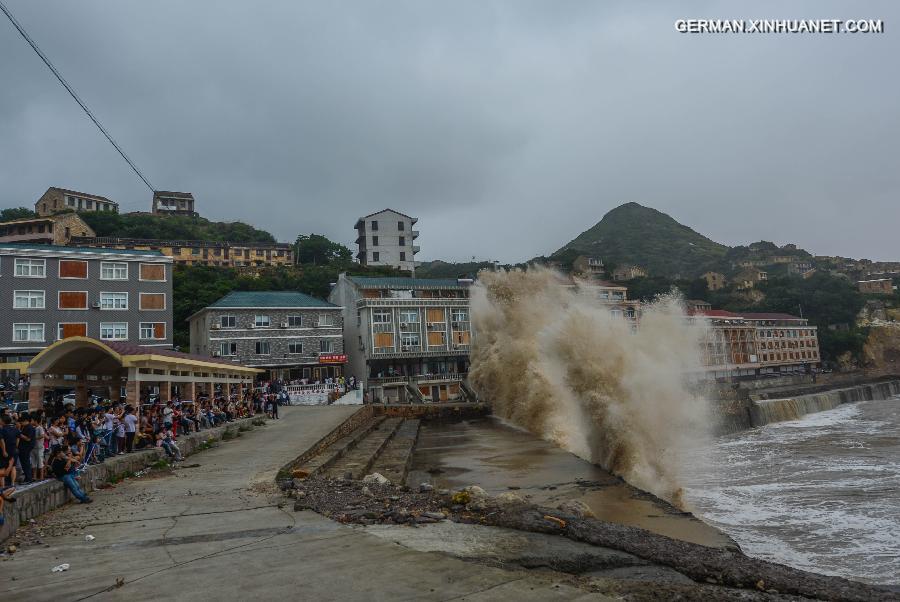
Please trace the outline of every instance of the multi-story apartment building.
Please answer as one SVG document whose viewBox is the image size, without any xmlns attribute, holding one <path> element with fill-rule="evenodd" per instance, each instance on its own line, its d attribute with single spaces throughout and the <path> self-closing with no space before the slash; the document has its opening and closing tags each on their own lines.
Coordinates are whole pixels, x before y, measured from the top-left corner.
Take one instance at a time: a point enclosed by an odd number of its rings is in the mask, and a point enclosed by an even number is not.
<svg viewBox="0 0 900 602">
<path fill-rule="evenodd" d="M 118 203 L 105 197 L 56 187 L 51 187 L 41 196 L 35 204 L 35 212 L 40 216 L 47 216 L 63 210 L 86 211 L 99 211 L 118 212 L 119 208 Z"/>
<path fill-rule="evenodd" d="M 73 237 L 78 236 L 83 237 L 88 236 L 92 237 L 96 233 L 74 212 L 66 212 L 49 216 L 16 220 L 0 223 L 0 243 L 19 242 L 58 245 L 67 245 Z"/>
<path fill-rule="evenodd" d="M 71 244 L 82 246 L 116 249 L 147 250 L 156 250 L 172 258 L 177 265 L 200 265 L 226 267 L 262 267 L 294 264 L 294 246 L 286 243 L 241 243 L 225 242 L 178 240 L 136 239 L 111 237 L 74 237 Z"/>
<path fill-rule="evenodd" d="M 342 308 L 326 301 L 298 292 L 253 291 L 249 292 L 232 292 L 190 317 L 190 351 L 195 354 L 226 359 L 243 366 L 265 369 L 267 378 L 288 381 L 306 380 L 311 383 L 341 376 L 347 359 L 344 349 Z"/>
<path fill-rule="evenodd" d="M 125 341 L 145 346 L 172 347 L 172 260 L 156 251 L 118 251 L 103 249 L 65 247 L 48 245 L 2 243 L 0 249 L 0 361 L 25 362 L 54 341 L 73 336 L 85 336 L 108 341 Z"/>
<path fill-rule="evenodd" d="M 751 377 L 769 373 L 792 372 L 805 372 L 815 367 L 821 362 L 816 327 L 809 325 L 807 320 L 789 314 L 773 313 L 735 313 L 722 310 L 702 309 L 688 312 L 694 316 L 701 316 L 709 321 L 703 359 L 708 373 L 718 378 L 737 376 Z"/>
<path fill-rule="evenodd" d="M 356 256 L 360 264 L 371 266 L 390 266 L 413 273 L 419 264 L 415 260 L 415 255 L 421 249 L 413 243 L 419 235 L 418 230 L 412 230 L 418 219 L 390 209 L 386 209 L 357 219 L 355 227 L 358 234 L 356 241 L 358 249 Z"/>
<path fill-rule="evenodd" d="M 343 307 L 345 348 L 349 356 L 348 374 L 356 376 L 370 401 L 442 401 L 473 397 L 465 382 L 469 365 L 469 351 L 472 340 L 469 301 L 470 280 L 360 277 L 341 274 L 329 297 L 330 302 Z"/>
<path fill-rule="evenodd" d="M 152 214 L 197 216 L 199 214 L 194 209 L 195 200 L 192 194 L 187 192 L 154 191 L 152 201 Z"/>
<path fill-rule="evenodd" d="M 816 326 L 810 325 L 807 319 L 784 313 L 745 313 L 740 314 L 756 328 L 757 353 L 762 372 L 804 371 L 819 364 L 821 360 Z"/>
<path fill-rule="evenodd" d="M 625 281 L 648 276 L 645 269 L 636 265 L 625 265 L 627 266 L 622 266 L 615 269 L 612 274 L 614 281 Z"/>
<path fill-rule="evenodd" d="M 711 291 L 716 291 L 725 287 L 727 283 L 727 280 L 725 275 L 721 273 L 712 271 L 709 271 L 700 276 L 706 281 L 708 290 Z"/>
</svg>

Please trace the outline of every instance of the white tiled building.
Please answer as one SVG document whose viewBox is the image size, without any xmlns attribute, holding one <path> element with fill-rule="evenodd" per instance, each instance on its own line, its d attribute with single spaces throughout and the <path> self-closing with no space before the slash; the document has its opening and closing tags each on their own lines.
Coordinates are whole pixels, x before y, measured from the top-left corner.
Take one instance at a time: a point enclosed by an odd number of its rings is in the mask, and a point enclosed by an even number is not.
<svg viewBox="0 0 900 602">
<path fill-rule="evenodd" d="M 418 219 L 390 209 L 386 209 L 357 219 L 355 227 L 358 233 L 356 241 L 358 249 L 356 256 L 360 264 L 371 266 L 390 266 L 403 270 L 413 272 L 419 264 L 415 260 L 415 255 L 420 249 L 413 243 L 420 233 L 412 228 Z"/>
</svg>

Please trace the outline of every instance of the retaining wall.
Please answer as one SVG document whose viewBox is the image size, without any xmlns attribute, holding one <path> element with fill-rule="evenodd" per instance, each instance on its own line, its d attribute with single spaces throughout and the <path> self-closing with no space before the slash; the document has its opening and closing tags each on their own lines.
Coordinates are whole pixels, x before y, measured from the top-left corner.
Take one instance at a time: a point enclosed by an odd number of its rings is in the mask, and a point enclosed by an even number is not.
<svg viewBox="0 0 900 602">
<path fill-rule="evenodd" d="M 62 506 L 75 499 L 64 485 L 55 478 L 14 494 L 15 502 L 6 502 L 2 511 L 6 522 L 0 529 L 0 543 L 13 535 L 19 526 L 40 515 Z M 84 492 L 90 493 L 109 480 L 126 472 L 136 472 L 165 457 L 165 452 L 158 447 L 134 452 L 130 454 L 108 458 L 101 464 L 89 466 L 78 480 Z M 195 433 L 179 436 L 177 442 L 179 448 L 184 456 L 192 454 L 201 443 L 211 438 L 216 438 L 220 440 L 226 429 L 237 430 L 238 426 L 253 418 L 247 418 L 229 424 Z"/>
</svg>

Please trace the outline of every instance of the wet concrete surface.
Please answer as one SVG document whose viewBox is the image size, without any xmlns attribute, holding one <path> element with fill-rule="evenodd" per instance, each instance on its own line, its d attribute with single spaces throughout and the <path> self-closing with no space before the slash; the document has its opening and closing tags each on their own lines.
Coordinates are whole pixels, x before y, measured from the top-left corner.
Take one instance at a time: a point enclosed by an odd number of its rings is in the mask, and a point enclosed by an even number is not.
<svg viewBox="0 0 900 602">
<path fill-rule="evenodd" d="M 512 490 L 532 503 L 553 507 L 571 498 L 585 502 L 600 520 L 637 527 L 680 540 L 712 547 L 734 547 L 734 541 L 717 529 L 651 495 L 632 487 L 607 471 L 525 431 L 507 425 L 492 417 L 459 421 L 422 421 L 407 483 L 414 487 L 426 481 L 436 488 L 456 489 L 477 484 L 493 496 Z"/>
</svg>

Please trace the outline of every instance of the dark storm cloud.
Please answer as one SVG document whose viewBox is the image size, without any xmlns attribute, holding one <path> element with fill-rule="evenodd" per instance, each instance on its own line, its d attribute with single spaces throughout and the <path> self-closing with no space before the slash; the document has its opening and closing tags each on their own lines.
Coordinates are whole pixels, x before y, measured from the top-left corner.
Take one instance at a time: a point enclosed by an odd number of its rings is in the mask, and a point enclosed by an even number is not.
<svg viewBox="0 0 900 602">
<path fill-rule="evenodd" d="M 797 243 L 817 253 L 898 259 L 894 229 L 900 218 L 898 83 L 892 75 L 900 49 L 893 29 L 900 12 L 889 3 L 757 3 L 738 12 L 733 3 L 467 2 L 380 1 L 376 2 L 50 2 L 10 0 L 6 3 L 158 188 L 193 191 L 203 214 L 214 219 L 241 219 L 271 230 L 284 241 L 311 230 L 350 243 L 355 217 L 388 206 L 419 216 L 423 258 L 520 260 L 556 249 L 622 202 L 634 200 L 664 211 L 715 239 L 733 244 L 761 239 Z M 119 200 L 125 210 L 146 210 L 151 197 L 7 22 L 0 24 L 0 206 L 30 204 L 51 184 L 93 192 Z M 736 18 L 881 18 L 887 22 L 886 34 L 867 36 L 694 36 L 675 33 L 674 20 L 687 17 Z"/>
</svg>

